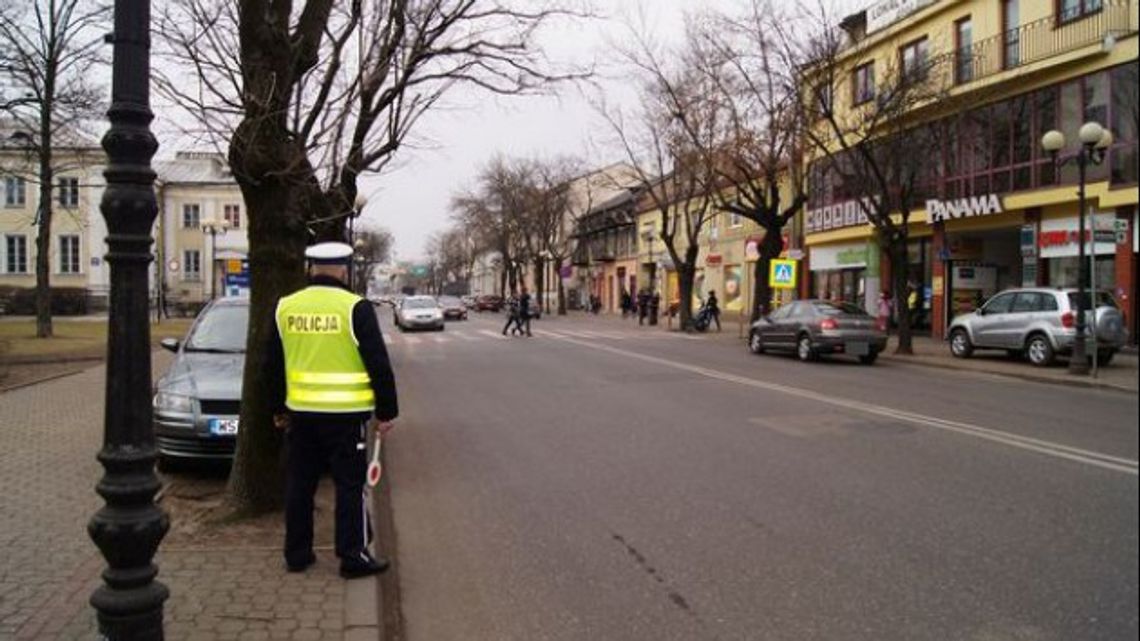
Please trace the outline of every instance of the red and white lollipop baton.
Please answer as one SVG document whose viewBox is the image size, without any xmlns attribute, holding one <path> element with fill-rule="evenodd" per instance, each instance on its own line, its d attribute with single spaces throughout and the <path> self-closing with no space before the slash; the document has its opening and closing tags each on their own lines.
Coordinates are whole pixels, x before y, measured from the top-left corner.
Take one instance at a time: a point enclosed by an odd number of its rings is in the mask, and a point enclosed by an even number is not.
<svg viewBox="0 0 1140 641">
<path fill-rule="evenodd" d="M 370 488 L 376 487 L 379 483 L 381 479 L 383 469 L 380 461 L 382 442 L 382 437 L 378 429 L 376 432 L 375 444 L 372 458 L 368 466 L 366 477 L 367 483 Z"/>
</svg>

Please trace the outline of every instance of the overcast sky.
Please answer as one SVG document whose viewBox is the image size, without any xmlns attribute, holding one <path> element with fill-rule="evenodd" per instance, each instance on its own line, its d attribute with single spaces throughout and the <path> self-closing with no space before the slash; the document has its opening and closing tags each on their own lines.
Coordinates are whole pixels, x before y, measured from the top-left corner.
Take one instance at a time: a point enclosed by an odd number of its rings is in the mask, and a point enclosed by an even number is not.
<svg viewBox="0 0 1140 641">
<path fill-rule="evenodd" d="M 420 122 L 417 135 L 430 137 L 436 145 L 431 149 L 400 150 L 402 166 L 395 171 L 362 182 L 362 190 L 370 199 L 361 220 L 365 226 L 385 226 L 394 233 L 399 260 L 421 258 L 427 236 L 448 226 L 448 205 L 451 194 L 473 183 L 480 166 L 495 155 L 520 156 L 575 154 L 586 158 L 593 167 L 624 159 L 617 152 L 603 148 L 606 138 L 604 128 L 579 90 L 568 86 L 556 97 L 494 98 L 473 91 L 452 97 L 457 108 L 428 115 Z M 580 27 L 545 34 L 541 42 L 555 61 L 607 64 L 609 43 L 626 31 L 625 21 L 638 18 L 638 0 L 597 0 L 595 4 L 605 12 L 608 18 L 580 23 Z M 652 10 L 647 22 L 661 39 L 677 39 L 683 31 L 683 12 L 698 7 L 738 7 L 736 0 L 709 0 L 700 4 L 684 0 L 643 0 Z M 607 87 L 607 100 L 631 100 L 630 86 L 613 77 L 618 71 L 611 68 L 598 79 Z"/>
</svg>

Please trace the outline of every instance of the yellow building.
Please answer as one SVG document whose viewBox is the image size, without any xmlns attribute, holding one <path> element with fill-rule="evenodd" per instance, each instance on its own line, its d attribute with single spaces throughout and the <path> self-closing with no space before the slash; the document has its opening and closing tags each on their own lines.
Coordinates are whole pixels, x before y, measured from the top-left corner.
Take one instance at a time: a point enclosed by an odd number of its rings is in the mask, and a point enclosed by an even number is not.
<svg viewBox="0 0 1140 641">
<path fill-rule="evenodd" d="M 101 255 L 90 220 L 92 213 L 98 215 L 103 152 L 95 140 L 74 132 L 65 132 L 58 135 L 52 164 L 55 171 L 52 189 L 53 212 L 49 248 L 50 283 L 53 289 L 86 289 L 90 270 L 99 266 Z M 0 178 L 3 200 L 0 204 L 0 288 L 12 295 L 14 291 L 35 288 L 40 191 L 37 156 L 29 153 L 29 139 L 10 125 L 0 127 Z"/>
<path fill-rule="evenodd" d="M 1004 288 L 1026 285 L 1075 286 L 1078 245 L 1077 167 L 1071 162 L 1058 168 L 1039 142 L 1046 131 L 1061 130 L 1068 142 L 1062 161 L 1077 148 L 1080 125 L 1093 120 L 1113 133 L 1103 163 L 1089 168 L 1087 192 L 1093 225 L 1116 232 L 1112 242 L 1087 243 L 1095 255 L 1096 285 L 1115 294 L 1136 333 L 1136 214 L 1138 198 L 1138 15 L 1137 0 L 882 0 L 842 22 L 851 40 L 836 63 L 835 84 L 827 90 L 837 114 L 874 107 L 877 82 L 926 60 L 947 59 L 947 95 L 970 108 L 955 114 L 940 113 L 936 104 L 913 117 L 940 131 L 944 142 L 930 151 L 921 202 L 911 217 L 908 266 L 890 266 L 882 258 L 871 227 L 862 218 L 854 200 L 867 195 L 829 180 L 820 160 L 809 161 L 809 203 L 804 225 L 811 296 L 845 299 L 872 306 L 890 269 L 904 269 L 919 295 L 920 319 L 939 337 L 952 315 L 972 309 L 977 301 Z"/>
<path fill-rule="evenodd" d="M 159 203 L 159 215 L 156 225 L 156 286 L 172 310 L 191 310 L 214 296 L 245 295 L 248 285 L 248 265 L 247 212 L 241 192 L 222 155 L 203 152 L 179 152 L 173 160 L 156 162 L 156 192 Z"/>
<path fill-rule="evenodd" d="M 699 250 L 694 287 L 694 310 L 710 293 L 715 291 L 726 319 L 735 319 L 742 313 L 747 318 L 752 308 L 754 287 L 754 268 L 758 253 L 758 245 L 765 235 L 764 230 L 754 222 L 732 213 L 717 211 L 710 216 L 698 237 Z M 662 297 L 670 306 L 680 301 L 680 291 L 678 275 L 667 249 L 661 239 L 661 214 L 649 197 L 643 197 L 638 209 L 638 241 L 639 287 L 650 287 L 661 291 Z M 801 257 L 802 250 L 797 249 L 797 217 L 783 228 L 784 248 L 783 256 Z M 781 203 L 791 203 L 792 187 L 789 174 L 782 175 Z M 677 252 L 684 253 L 687 245 L 683 222 L 675 238 Z M 780 296 L 791 297 L 792 291 L 782 294 L 774 293 L 774 300 L 778 302 Z M 716 210 L 719 201 L 714 198 L 708 206 Z M 730 193 L 724 200 L 731 199 Z"/>
</svg>

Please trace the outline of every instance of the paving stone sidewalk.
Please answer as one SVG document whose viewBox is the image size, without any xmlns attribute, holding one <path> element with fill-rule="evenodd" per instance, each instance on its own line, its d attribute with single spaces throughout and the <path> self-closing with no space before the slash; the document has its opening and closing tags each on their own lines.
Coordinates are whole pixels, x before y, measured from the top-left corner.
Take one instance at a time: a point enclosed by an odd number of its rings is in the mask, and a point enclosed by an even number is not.
<svg viewBox="0 0 1140 641">
<path fill-rule="evenodd" d="M 95 613 L 86 601 L 99 583 L 104 561 L 86 534 L 86 523 L 102 503 L 93 488 L 103 471 L 94 458 L 102 442 L 103 372 L 101 367 L 0 394 L 0 484 L 5 488 L 0 508 L 0 639 L 95 639 Z M 224 487 L 224 473 L 164 477 L 164 504 L 173 506 L 176 520 L 158 555 L 159 579 L 172 590 L 165 609 L 166 639 L 179 640 L 277 639 L 335 641 L 379 638 L 375 579 L 344 581 L 337 574 L 337 562 L 331 550 L 332 492 L 326 481 L 318 497 L 318 563 L 303 575 L 284 572 L 280 551 L 282 535 L 280 514 L 231 525 L 212 524 L 202 516 Z M 156 368 L 168 363 L 164 354 L 156 353 Z"/>
</svg>

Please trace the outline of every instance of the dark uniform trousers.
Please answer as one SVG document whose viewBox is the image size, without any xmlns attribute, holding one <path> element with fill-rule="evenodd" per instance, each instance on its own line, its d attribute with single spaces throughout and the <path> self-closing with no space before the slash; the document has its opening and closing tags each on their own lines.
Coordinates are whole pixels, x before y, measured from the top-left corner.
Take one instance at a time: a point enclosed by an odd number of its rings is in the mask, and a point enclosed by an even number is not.
<svg viewBox="0 0 1140 641">
<path fill-rule="evenodd" d="M 313 552 L 313 531 L 314 495 L 323 470 L 330 469 L 336 488 L 335 529 L 335 552 L 344 564 L 366 563 L 370 558 L 367 549 L 372 537 L 371 526 L 364 498 L 367 465 L 366 424 L 356 417 L 340 417 L 334 414 L 293 414 L 290 428 L 287 434 L 286 532 L 285 551 L 286 561 L 291 564 L 303 564 Z"/>
</svg>

